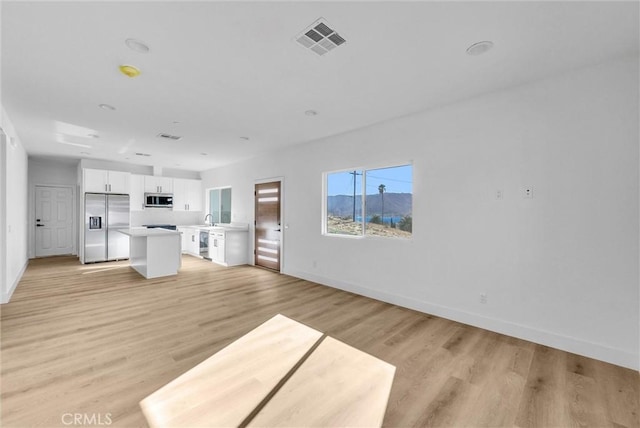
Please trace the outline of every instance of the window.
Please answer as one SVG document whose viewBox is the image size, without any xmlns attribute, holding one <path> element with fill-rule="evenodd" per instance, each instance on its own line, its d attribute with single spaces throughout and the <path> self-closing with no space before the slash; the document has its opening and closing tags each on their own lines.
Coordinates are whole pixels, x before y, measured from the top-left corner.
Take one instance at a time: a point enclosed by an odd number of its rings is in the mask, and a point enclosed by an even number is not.
<svg viewBox="0 0 640 428">
<path fill-rule="evenodd" d="M 212 217 L 211 223 L 231 223 L 231 188 L 209 189 L 209 213 Z"/>
<path fill-rule="evenodd" d="M 375 236 L 406 238 L 412 237 L 412 165 L 403 165 L 376 169 L 344 171 L 326 174 L 326 192 L 325 233 L 330 235 Z"/>
</svg>

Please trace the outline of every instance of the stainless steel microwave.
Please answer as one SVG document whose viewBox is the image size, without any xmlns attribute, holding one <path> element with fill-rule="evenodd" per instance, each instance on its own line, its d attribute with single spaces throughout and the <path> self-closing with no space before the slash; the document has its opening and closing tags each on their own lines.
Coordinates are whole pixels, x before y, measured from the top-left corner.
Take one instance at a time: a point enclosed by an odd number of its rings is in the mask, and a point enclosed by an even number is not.
<svg viewBox="0 0 640 428">
<path fill-rule="evenodd" d="M 149 207 L 172 208 L 173 206 L 173 194 L 161 193 L 145 193 L 145 207 Z"/>
</svg>

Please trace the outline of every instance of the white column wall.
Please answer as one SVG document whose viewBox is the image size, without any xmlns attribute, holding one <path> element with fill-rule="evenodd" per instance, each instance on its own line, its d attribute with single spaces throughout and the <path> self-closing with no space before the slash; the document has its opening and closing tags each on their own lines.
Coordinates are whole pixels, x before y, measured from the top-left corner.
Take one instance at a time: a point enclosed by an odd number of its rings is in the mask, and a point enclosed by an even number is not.
<svg viewBox="0 0 640 428">
<path fill-rule="evenodd" d="M 2 108 L 2 121 L 0 125 L 7 135 L 2 152 L 3 153 L 0 174 L 4 183 L 2 187 L 4 191 L 0 196 L 2 200 L 2 223 L 4 236 L 2 241 L 3 251 L 0 255 L 3 259 L 0 265 L 3 269 L 0 300 L 1 304 L 8 302 L 28 264 L 27 235 L 27 199 L 28 195 L 27 180 L 27 154 L 20 141 L 4 109 Z"/>
</svg>

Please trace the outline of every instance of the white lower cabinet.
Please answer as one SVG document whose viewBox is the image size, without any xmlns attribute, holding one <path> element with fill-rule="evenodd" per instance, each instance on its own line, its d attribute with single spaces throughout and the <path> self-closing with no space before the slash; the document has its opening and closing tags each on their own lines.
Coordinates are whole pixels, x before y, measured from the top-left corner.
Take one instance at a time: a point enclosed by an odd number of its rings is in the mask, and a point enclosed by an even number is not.
<svg viewBox="0 0 640 428">
<path fill-rule="evenodd" d="M 182 254 L 189 254 L 195 256 L 200 256 L 199 230 L 194 228 L 190 228 L 178 227 L 178 231 L 182 232 Z"/>
<path fill-rule="evenodd" d="M 248 235 L 247 231 L 234 231 L 211 231 L 209 237 L 209 256 L 213 262 L 226 266 L 234 266 L 248 263 L 247 252 L 247 245 Z"/>
</svg>

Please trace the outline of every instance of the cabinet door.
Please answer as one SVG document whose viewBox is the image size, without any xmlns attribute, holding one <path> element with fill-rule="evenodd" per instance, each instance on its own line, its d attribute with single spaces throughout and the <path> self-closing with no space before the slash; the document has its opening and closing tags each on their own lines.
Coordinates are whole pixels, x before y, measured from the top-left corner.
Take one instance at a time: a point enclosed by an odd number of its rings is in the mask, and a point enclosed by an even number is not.
<svg viewBox="0 0 640 428">
<path fill-rule="evenodd" d="M 172 193 L 172 185 L 173 179 L 169 177 L 149 176 L 145 176 L 145 192 L 152 193 Z"/>
<path fill-rule="evenodd" d="M 160 188 L 160 193 L 173 193 L 173 179 L 169 177 L 157 177 L 159 186 Z"/>
<path fill-rule="evenodd" d="M 126 172 L 112 171 L 108 171 L 108 192 L 113 193 L 125 194 L 129 194 L 130 190 L 130 173 Z"/>
<path fill-rule="evenodd" d="M 181 179 L 173 179 L 173 211 L 188 211 L 188 201 L 187 182 L 190 180 Z"/>
<path fill-rule="evenodd" d="M 87 169 L 83 169 L 84 177 L 84 192 L 104 193 L 108 191 L 108 171 L 104 170 Z"/>
<path fill-rule="evenodd" d="M 177 231 L 181 233 L 181 253 L 186 253 L 187 249 L 187 245 L 188 233 L 189 233 L 188 229 L 186 229 L 182 227 L 177 227 Z"/>
<path fill-rule="evenodd" d="M 226 249 L 225 246 L 225 240 L 224 238 L 222 239 L 218 239 L 218 241 L 217 260 L 221 263 L 227 263 Z"/>
<path fill-rule="evenodd" d="M 187 253 L 198 256 L 200 252 L 199 249 L 199 231 L 196 229 L 189 229 L 187 235 L 187 241 L 186 245 Z"/>
<path fill-rule="evenodd" d="M 145 209 L 144 192 L 144 176 L 132 174 L 130 178 L 130 207 L 131 211 L 142 211 Z"/>
<path fill-rule="evenodd" d="M 150 176 L 144 176 L 144 192 L 151 193 L 159 193 L 159 183 L 158 185 L 156 178 L 158 177 Z"/>
<path fill-rule="evenodd" d="M 203 197 L 202 186 L 202 182 L 199 180 L 187 180 L 188 207 L 189 211 L 203 211 L 203 205 L 202 201 Z"/>
</svg>

